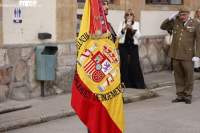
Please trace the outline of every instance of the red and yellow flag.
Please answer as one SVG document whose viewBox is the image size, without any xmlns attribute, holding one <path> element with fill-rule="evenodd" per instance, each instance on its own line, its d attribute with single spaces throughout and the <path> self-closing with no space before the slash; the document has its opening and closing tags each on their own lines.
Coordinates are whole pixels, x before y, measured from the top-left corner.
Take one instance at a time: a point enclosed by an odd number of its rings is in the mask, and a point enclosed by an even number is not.
<svg viewBox="0 0 200 133">
<path fill-rule="evenodd" d="M 102 6 L 102 0 L 86 0 L 79 35 L 76 41 L 77 47 L 77 61 L 76 70 L 72 87 L 72 95 L 71 104 L 73 108 L 81 120 L 87 127 L 91 133 L 124 133 L 124 116 L 123 109 L 122 90 L 120 86 L 120 81 L 119 58 L 116 49 L 115 44 L 107 37 L 93 38 L 91 36 L 97 33 L 106 33 L 109 29 L 105 15 Z"/>
</svg>

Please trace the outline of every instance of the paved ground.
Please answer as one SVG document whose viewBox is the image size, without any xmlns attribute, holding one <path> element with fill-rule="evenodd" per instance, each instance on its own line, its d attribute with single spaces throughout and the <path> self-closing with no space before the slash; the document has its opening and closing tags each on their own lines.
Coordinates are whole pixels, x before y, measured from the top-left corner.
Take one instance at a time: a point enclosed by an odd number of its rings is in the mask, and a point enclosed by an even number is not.
<svg viewBox="0 0 200 133">
<path fill-rule="evenodd" d="M 170 86 L 166 86 L 158 89 L 155 91 L 161 96 L 151 99 L 149 99 L 132 103 L 126 104 L 124 108 L 125 112 L 125 118 L 126 124 L 125 133 L 200 133 L 200 117 L 199 112 L 200 108 L 199 103 L 200 105 L 200 80 L 196 80 L 193 93 L 193 100 L 192 104 L 178 103 L 171 103 L 171 101 L 175 96 L 175 85 Z M 45 123 L 27 127 L 14 130 L 8 131 L 8 133 L 87 133 L 86 128 L 75 115 L 75 116 L 59 119 Z"/>
<path fill-rule="evenodd" d="M 1 132 L 26 126 L 44 122 L 52 120 L 63 117 L 74 115 L 74 113 L 70 105 L 70 94 L 65 94 L 67 95 L 61 95 L 43 98 L 34 99 L 27 101 L 24 102 L 8 101 L 4 103 L 0 104 L 0 112 L 3 112 L 8 111 L 14 109 L 21 108 L 23 109 L 23 110 L 0 114 L 0 132 Z M 162 87 L 166 87 L 173 84 L 174 80 L 171 72 L 169 71 L 164 71 L 162 72 L 146 74 L 145 75 L 145 80 L 148 87 L 149 88 L 158 88 L 154 90 L 158 90 L 162 88 Z M 137 101 L 142 99 L 147 98 L 153 97 L 155 93 L 153 93 L 146 89 L 145 90 L 141 89 L 131 89 L 127 88 L 125 91 L 125 102 L 127 103 Z M 25 108 L 24 110 L 23 107 Z"/>
</svg>

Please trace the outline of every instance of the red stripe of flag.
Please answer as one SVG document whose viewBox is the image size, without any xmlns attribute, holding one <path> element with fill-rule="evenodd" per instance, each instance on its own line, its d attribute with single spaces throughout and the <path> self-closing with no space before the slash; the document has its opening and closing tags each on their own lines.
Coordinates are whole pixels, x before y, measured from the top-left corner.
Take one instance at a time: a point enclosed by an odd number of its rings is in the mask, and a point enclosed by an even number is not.
<svg viewBox="0 0 200 133">
<path fill-rule="evenodd" d="M 95 67 L 96 67 L 95 63 L 92 59 L 90 62 L 87 62 L 89 63 L 85 65 L 84 68 L 85 71 L 90 74 L 95 71 Z"/>
<path fill-rule="evenodd" d="M 81 120 L 89 129 L 91 133 L 122 133 L 118 127 L 116 125 L 109 115 L 106 109 L 102 104 L 101 101 L 97 100 L 95 96 L 87 87 L 81 80 L 77 74 L 76 73 L 72 86 L 72 99 L 71 104 L 74 109 Z"/>
</svg>

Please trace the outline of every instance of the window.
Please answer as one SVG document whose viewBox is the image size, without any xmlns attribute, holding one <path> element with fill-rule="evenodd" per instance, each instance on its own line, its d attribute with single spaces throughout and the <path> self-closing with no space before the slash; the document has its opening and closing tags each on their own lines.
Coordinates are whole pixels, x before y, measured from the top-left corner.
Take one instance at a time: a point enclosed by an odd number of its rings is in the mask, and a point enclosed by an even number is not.
<svg viewBox="0 0 200 133">
<path fill-rule="evenodd" d="M 77 2 L 78 2 L 82 3 L 86 1 L 84 0 L 77 0 Z M 114 0 L 107 0 L 110 2 L 108 3 L 113 3 Z M 104 1 L 105 0 L 103 0 L 103 1 Z"/>
<path fill-rule="evenodd" d="M 77 0 L 77 2 L 85 2 L 85 0 Z"/>
<path fill-rule="evenodd" d="M 80 30 L 80 26 L 82 18 L 82 14 L 77 14 L 77 21 L 76 34 L 78 36 Z"/>
<path fill-rule="evenodd" d="M 179 5 L 183 4 L 183 0 L 146 0 L 146 4 L 162 4 L 175 5 Z"/>
</svg>

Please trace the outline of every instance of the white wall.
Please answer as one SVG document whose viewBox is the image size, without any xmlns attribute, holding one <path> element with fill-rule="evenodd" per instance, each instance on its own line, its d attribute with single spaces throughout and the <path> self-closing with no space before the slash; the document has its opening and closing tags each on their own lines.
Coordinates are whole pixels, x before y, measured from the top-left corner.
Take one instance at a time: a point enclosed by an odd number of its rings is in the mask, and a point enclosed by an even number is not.
<svg viewBox="0 0 200 133">
<path fill-rule="evenodd" d="M 155 11 L 143 10 L 142 12 L 141 10 L 140 25 L 141 32 L 143 36 L 147 36 L 162 35 L 167 34 L 167 32 L 160 29 L 160 26 L 163 21 L 167 18 L 173 14 L 179 12 L 177 11 Z M 109 15 L 107 17 L 108 20 L 112 25 L 116 32 L 118 31 L 118 28 L 121 21 L 123 21 L 124 17 L 124 11 L 122 10 L 109 10 Z M 80 8 L 77 12 L 78 14 L 82 14 L 83 10 L 80 10 Z M 193 17 L 194 12 L 191 12 L 191 17 Z"/>
<path fill-rule="evenodd" d="M 179 12 L 177 11 L 141 11 L 141 19 L 140 17 L 141 23 L 141 30 L 142 34 L 147 36 L 160 35 L 166 34 L 167 32 L 160 29 L 160 26 L 163 21 L 167 18 L 171 16 L 172 14 L 177 13 Z M 191 18 L 193 18 L 194 14 L 193 10 L 190 15 Z"/>
<path fill-rule="evenodd" d="M 148 35 L 146 36 L 157 35 L 166 34 L 166 31 L 164 31 L 160 30 L 160 25 L 163 20 L 168 17 L 176 11 L 143 11 L 141 12 L 140 25 L 142 35 Z M 112 25 L 116 32 L 118 32 L 118 28 L 120 23 L 124 20 L 124 11 L 122 10 L 109 10 L 109 15 L 107 17 L 108 20 Z M 77 13 L 80 14 L 84 11 L 79 9 Z"/>
<path fill-rule="evenodd" d="M 163 21 L 174 13 L 178 12 L 176 11 L 141 11 L 141 19 L 140 17 L 141 23 L 141 30 L 142 34 L 147 36 L 158 35 L 166 34 L 166 31 L 161 30 L 160 27 L 160 26 Z"/>
<path fill-rule="evenodd" d="M 119 24 L 122 23 L 123 19 L 124 21 L 124 11 L 122 10 L 111 10 L 110 9 L 109 14 L 107 17 L 108 20 L 111 24 L 116 32 L 117 34 L 118 30 Z"/>
<path fill-rule="evenodd" d="M 56 39 L 56 0 L 35 0 L 37 1 L 37 5 L 35 6 L 31 6 L 27 7 L 23 6 L 20 6 L 19 3 L 20 0 L 3 0 L 3 43 L 8 45 L 17 44 L 36 43 L 40 43 L 41 41 L 37 39 L 37 34 L 40 32 L 47 32 L 52 34 L 52 39 L 48 40 L 48 42 L 54 42 Z M 20 24 L 13 23 L 14 13 L 14 8 L 17 8 L 15 7 L 20 7 L 22 11 L 22 23 Z"/>
<path fill-rule="evenodd" d="M 118 31 L 118 28 L 121 21 L 123 21 L 124 15 L 124 11 L 122 10 L 109 10 L 109 13 L 107 17 L 108 20 L 111 24 L 116 32 Z M 83 10 L 82 9 L 78 9 L 77 12 L 77 14 L 82 14 L 83 12 Z"/>
</svg>

